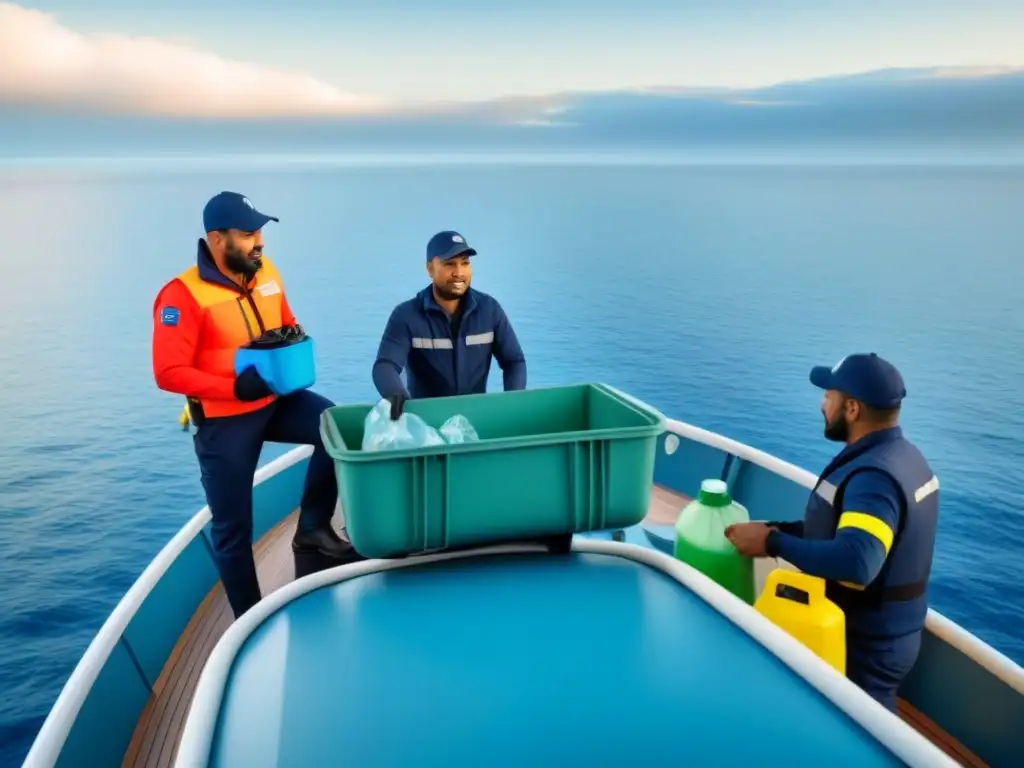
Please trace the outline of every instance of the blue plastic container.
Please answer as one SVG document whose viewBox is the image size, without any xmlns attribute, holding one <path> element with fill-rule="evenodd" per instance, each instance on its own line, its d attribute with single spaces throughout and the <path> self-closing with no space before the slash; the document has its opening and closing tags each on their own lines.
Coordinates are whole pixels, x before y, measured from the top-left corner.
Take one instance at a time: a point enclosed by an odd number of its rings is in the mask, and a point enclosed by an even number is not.
<svg viewBox="0 0 1024 768">
<path fill-rule="evenodd" d="M 241 348 L 235 353 L 235 371 L 237 375 L 250 366 L 254 366 L 273 392 L 278 395 L 284 395 L 313 386 L 316 378 L 314 355 L 315 350 L 312 338 L 307 336 L 303 340 L 293 344 L 272 348 Z"/>
</svg>

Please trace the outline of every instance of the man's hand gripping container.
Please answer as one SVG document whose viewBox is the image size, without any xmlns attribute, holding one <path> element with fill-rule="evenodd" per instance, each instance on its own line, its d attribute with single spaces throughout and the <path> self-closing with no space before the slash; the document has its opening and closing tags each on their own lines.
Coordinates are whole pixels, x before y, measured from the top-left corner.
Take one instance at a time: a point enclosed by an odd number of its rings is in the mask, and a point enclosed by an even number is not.
<svg viewBox="0 0 1024 768">
<path fill-rule="evenodd" d="M 637 525 L 647 514 L 652 489 L 657 438 L 665 431 L 665 418 L 653 408 L 605 384 L 580 385 L 408 401 L 406 409 L 436 428 L 454 414 L 463 414 L 477 430 L 480 441 L 405 450 L 362 452 L 363 422 L 372 405 L 335 406 L 322 413 L 320 430 L 327 452 L 334 459 L 341 503 L 351 544 L 365 557 L 394 557 L 436 550 Z"/>
</svg>

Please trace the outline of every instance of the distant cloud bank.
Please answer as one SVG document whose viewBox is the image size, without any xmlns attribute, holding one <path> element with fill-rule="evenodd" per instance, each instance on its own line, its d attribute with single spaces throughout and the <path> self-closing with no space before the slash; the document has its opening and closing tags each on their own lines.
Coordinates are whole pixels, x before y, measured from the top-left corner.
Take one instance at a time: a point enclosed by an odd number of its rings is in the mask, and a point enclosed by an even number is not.
<svg viewBox="0 0 1024 768">
<path fill-rule="evenodd" d="M 53 15 L 10 3 L 0 3 L 0 102 L 14 105 L 82 108 L 108 112 L 168 116 L 243 118 L 253 116 L 323 116 L 374 113 L 386 109 L 386 105 L 375 99 L 352 94 L 302 74 L 276 70 L 256 64 L 233 60 L 158 39 L 107 34 L 87 36 L 62 26 Z"/>
<path fill-rule="evenodd" d="M 803 144 L 811 142 L 1007 142 L 1024 145 L 1024 69 L 994 66 L 887 69 L 744 89 L 697 87 L 672 83 L 612 91 L 580 91 L 468 101 L 385 102 L 370 95 L 353 94 L 306 75 L 228 59 L 167 40 L 106 34 L 85 35 L 62 26 L 54 16 L 0 0 L 0 156 L 44 151 L 39 148 L 107 141 L 124 150 L 136 136 L 140 146 L 181 147 L 226 142 L 239 151 L 261 151 L 285 145 L 327 150 L 346 142 L 354 146 L 419 144 L 443 147 L 560 145 L 571 148 L 601 145 L 681 146 Z M 78 137 L 68 136 L 66 114 L 77 116 Z"/>
</svg>

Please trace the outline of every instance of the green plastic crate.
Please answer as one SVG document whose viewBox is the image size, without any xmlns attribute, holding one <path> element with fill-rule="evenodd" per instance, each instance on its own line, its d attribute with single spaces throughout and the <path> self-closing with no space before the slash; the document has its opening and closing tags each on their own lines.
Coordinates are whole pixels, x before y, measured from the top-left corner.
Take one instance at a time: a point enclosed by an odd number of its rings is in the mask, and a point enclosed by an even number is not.
<svg viewBox="0 0 1024 768">
<path fill-rule="evenodd" d="M 372 405 L 333 406 L 321 415 L 320 431 L 328 454 L 334 459 L 342 509 L 353 546 L 365 557 L 393 557 L 455 547 L 637 525 L 647 515 L 652 487 L 657 438 L 665 431 L 665 417 L 649 406 L 605 384 L 590 384 L 408 401 L 406 409 L 437 429 L 451 415 L 462 414 L 472 423 L 481 439 L 475 442 L 396 451 L 362 452 L 363 423 Z"/>
</svg>

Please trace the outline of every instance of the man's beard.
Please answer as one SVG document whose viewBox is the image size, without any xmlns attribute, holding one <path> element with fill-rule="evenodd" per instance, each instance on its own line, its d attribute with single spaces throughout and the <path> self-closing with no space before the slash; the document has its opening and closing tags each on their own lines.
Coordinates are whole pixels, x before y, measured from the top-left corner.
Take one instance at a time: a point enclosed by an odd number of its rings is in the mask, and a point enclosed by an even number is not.
<svg viewBox="0 0 1024 768">
<path fill-rule="evenodd" d="M 469 288 L 468 282 L 462 292 L 455 292 L 444 286 L 440 286 L 435 284 L 434 289 L 439 297 L 445 300 L 458 300 L 464 297 Z"/>
<path fill-rule="evenodd" d="M 262 253 L 262 246 L 256 246 L 247 254 L 243 253 L 236 245 L 230 242 L 225 249 L 225 265 L 231 272 L 250 278 L 256 274 L 262 267 L 261 257 Z M 250 259 L 249 256 L 255 256 L 255 259 Z"/>
<path fill-rule="evenodd" d="M 849 436 L 849 425 L 841 415 L 831 422 L 826 422 L 824 433 L 826 439 L 837 442 L 847 443 Z"/>
</svg>

